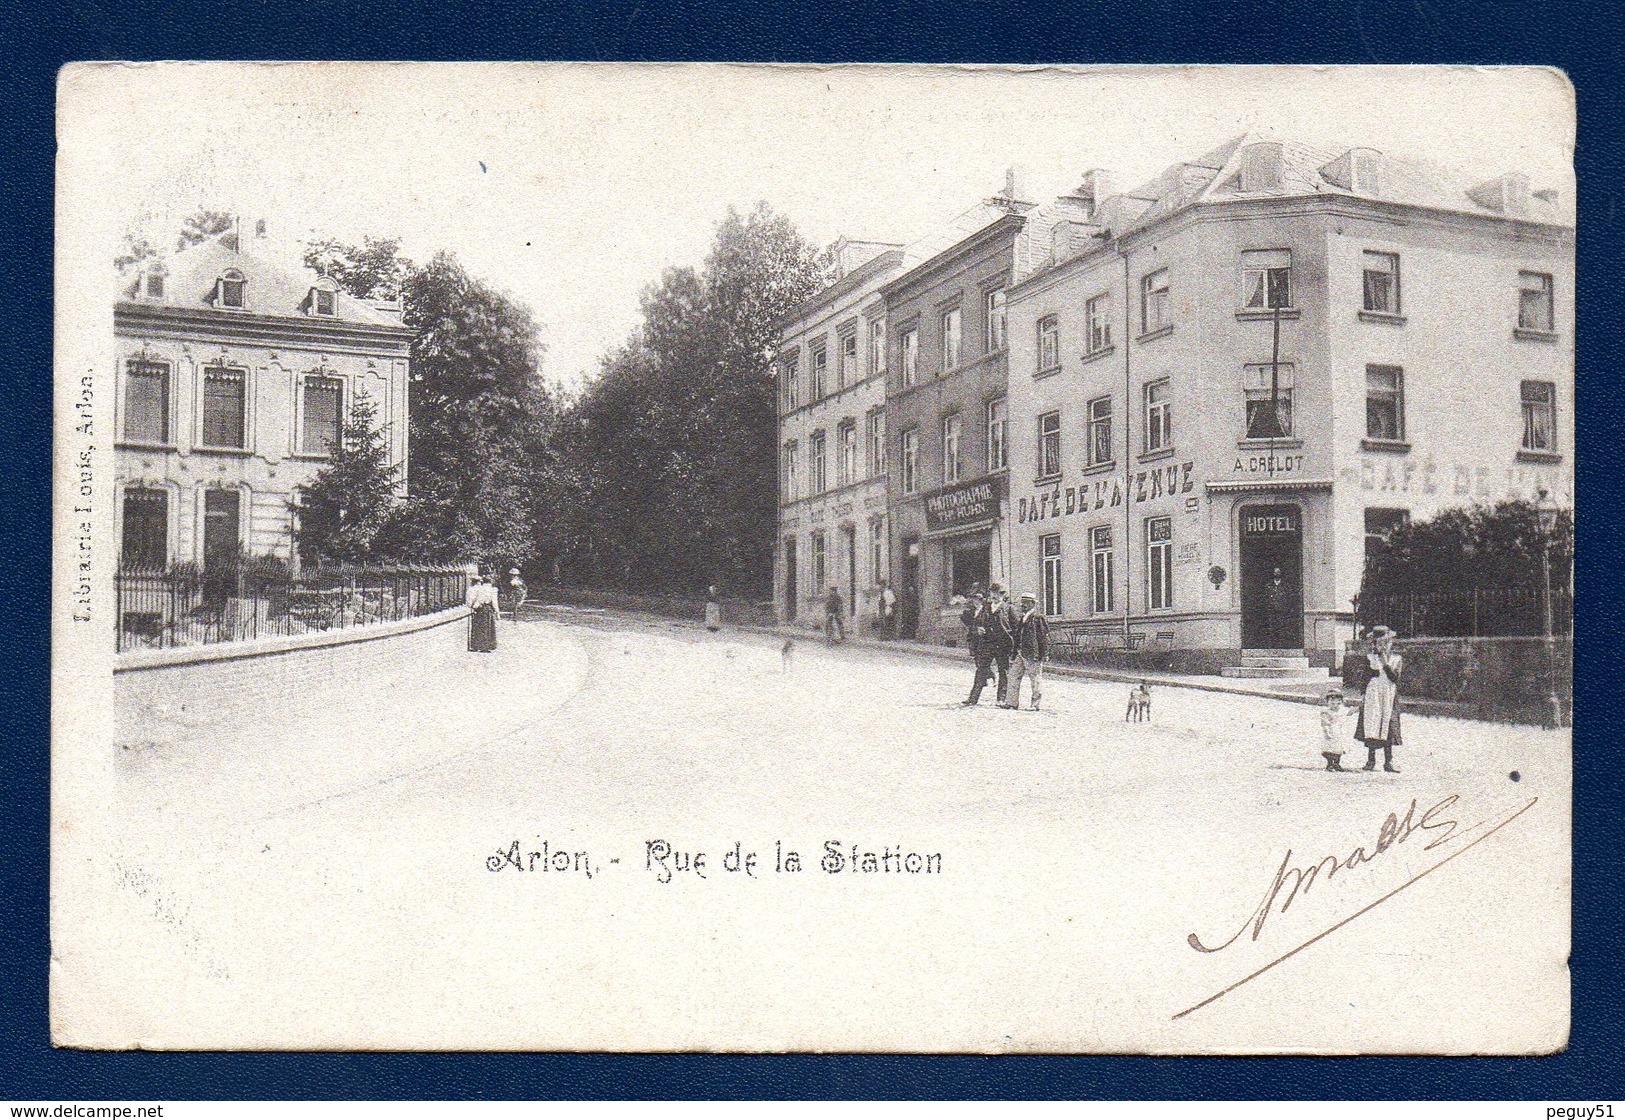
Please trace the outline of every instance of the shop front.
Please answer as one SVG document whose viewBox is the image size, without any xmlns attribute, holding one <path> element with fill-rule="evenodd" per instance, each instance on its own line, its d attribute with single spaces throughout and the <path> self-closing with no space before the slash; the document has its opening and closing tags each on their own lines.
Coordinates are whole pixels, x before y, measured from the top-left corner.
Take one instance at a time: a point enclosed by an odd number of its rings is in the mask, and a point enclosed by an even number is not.
<svg viewBox="0 0 1625 1120">
<path fill-rule="evenodd" d="M 921 607 L 917 626 L 918 638 L 930 641 L 958 641 L 963 599 L 975 585 L 983 587 L 1002 578 L 1005 569 L 997 545 L 1003 478 L 994 476 L 954 485 L 926 494 L 922 500 L 925 534 L 917 543 L 918 583 Z"/>
</svg>

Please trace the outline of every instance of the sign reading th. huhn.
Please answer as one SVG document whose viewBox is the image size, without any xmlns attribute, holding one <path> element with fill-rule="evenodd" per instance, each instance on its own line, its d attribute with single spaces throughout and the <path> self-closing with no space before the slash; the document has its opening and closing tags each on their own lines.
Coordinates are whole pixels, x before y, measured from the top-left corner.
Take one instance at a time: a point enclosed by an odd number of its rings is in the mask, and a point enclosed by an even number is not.
<svg viewBox="0 0 1625 1120">
<path fill-rule="evenodd" d="M 1001 478 L 993 477 L 947 487 L 927 495 L 924 504 L 928 532 L 964 526 L 997 519 L 999 509 Z"/>
</svg>

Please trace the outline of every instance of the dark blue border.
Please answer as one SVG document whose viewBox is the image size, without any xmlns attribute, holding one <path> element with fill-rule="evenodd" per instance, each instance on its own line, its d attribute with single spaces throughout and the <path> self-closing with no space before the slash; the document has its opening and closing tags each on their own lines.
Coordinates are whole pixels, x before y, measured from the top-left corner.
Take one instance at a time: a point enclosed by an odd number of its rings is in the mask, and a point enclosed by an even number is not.
<svg viewBox="0 0 1625 1120">
<path fill-rule="evenodd" d="M 1578 1102 L 1623 1097 L 1620 863 L 1621 754 L 1612 699 L 1620 685 L 1619 484 L 1622 202 L 1620 12 L 1606 3 L 1413 0 L 1256 0 L 1220 6 L 1196 0 L 1042 6 L 1004 1 L 766 3 L 755 0 L 505 0 L 481 3 L 218 0 L 153 4 L 87 0 L 11 10 L 0 107 L 8 306 L 0 317 L 7 360 L 7 407 L 0 410 L 4 531 L 0 533 L 0 612 L 6 624 L 0 742 L 0 961 L 0 1099 L 455 1098 L 1508 1098 Z M 1574 1023 L 1571 1050 L 1548 1059 L 1249 1059 L 412 1055 L 99 1054 L 51 1051 L 46 1034 L 47 912 L 48 571 L 53 117 L 54 71 L 72 59 L 253 58 L 515 59 L 1078 62 L 1525 63 L 1557 66 L 1569 72 L 1579 96 L 1580 491 L 1585 499 L 1578 577 L 1585 599 L 1577 685 L 1585 720 L 1576 733 Z"/>
</svg>

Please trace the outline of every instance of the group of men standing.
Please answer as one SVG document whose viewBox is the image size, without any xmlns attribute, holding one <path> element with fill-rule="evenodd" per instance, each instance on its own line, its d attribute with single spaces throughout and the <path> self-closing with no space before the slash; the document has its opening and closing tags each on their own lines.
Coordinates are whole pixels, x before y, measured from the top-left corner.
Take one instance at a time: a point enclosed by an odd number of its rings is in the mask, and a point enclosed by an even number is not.
<svg viewBox="0 0 1625 1120">
<path fill-rule="evenodd" d="M 1023 677 L 1031 680 L 1030 710 L 1040 709 L 1043 666 L 1049 655 L 1049 637 L 1047 621 L 1037 608 L 1035 595 L 1027 592 L 1019 596 L 1019 610 L 997 583 L 990 585 L 985 593 L 979 583 L 971 587 L 961 619 L 966 628 L 968 646 L 975 664 L 975 678 L 969 696 L 962 706 L 978 706 L 984 686 L 992 681 L 997 668 L 997 703 L 1000 708 L 1019 709 Z"/>
</svg>

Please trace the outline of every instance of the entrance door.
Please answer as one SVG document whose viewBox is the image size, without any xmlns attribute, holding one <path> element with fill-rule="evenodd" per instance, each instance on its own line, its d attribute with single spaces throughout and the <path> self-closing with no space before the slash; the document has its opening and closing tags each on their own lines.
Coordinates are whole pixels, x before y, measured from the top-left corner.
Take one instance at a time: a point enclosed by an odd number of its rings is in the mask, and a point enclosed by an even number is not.
<svg viewBox="0 0 1625 1120">
<path fill-rule="evenodd" d="M 913 638 L 917 637 L 920 606 L 920 545 L 919 538 L 904 538 L 901 544 L 901 568 L 898 582 L 899 608 L 899 631 L 902 637 Z"/>
<path fill-rule="evenodd" d="M 1248 649 L 1303 649 L 1302 544 L 1302 512 L 1296 505 L 1256 505 L 1242 508 L 1240 522 L 1242 646 Z"/>
<path fill-rule="evenodd" d="M 784 541 L 784 569 L 785 573 L 784 586 L 784 612 L 787 620 L 793 620 L 797 617 L 799 592 L 797 582 L 797 555 L 796 540 L 792 537 Z"/>
<path fill-rule="evenodd" d="M 238 491 L 226 489 L 207 489 L 205 493 L 203 559 L 205 569 L 231 564 L 237 558 L 240 539 L 240 495 Z"/>
</svg>

